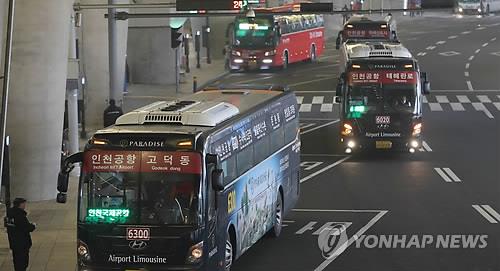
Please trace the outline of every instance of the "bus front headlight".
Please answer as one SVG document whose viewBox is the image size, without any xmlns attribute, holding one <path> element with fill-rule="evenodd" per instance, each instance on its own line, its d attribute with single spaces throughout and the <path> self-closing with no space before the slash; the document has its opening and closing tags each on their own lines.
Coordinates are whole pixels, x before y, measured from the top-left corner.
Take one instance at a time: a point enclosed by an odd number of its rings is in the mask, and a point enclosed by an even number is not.
<svg viewBox="0 0 500 271">
<path fill-rule="evenodd" d="M 190 247 L 189 252 L 187 260 L 190 263 L 198 263 L 201 259 L 203 255 L 203 241 L 191 246 L 191 249 Z"/>
<path fill-rule="evenodd" d="M 461 13 L 463 12 L 463 8 L 462 7 L 458 7 L 458 12 Z"/>
<path fill-rule="evenodd" d="M 418 123 L 414 125 L 412 134 L 413 136 L 417 136 L 421 134 L 422 128 L 422 123 Z"/>
<path fill-rule="evenodd" d="M 86 243 L 80 240 L 78 240 L 77 251 L 78 256 L 85 261 L 89 262 L 91 258 L 90 257 L 89 249 Z"/>
<path fill-rule="evenodd" d="M 344 136 L 348 136 L 352 134 L 353 132 L 353 128 L 350 124 L 346 123 L 344 123 L 342 129 L 341 134 Z"/>
</svg>

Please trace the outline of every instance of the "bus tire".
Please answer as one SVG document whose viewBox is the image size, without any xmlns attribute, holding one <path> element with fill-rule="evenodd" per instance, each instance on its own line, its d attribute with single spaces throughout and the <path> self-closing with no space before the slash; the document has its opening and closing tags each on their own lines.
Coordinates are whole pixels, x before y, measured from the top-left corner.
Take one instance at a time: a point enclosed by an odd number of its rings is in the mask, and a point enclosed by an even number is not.
<svg viewBox="0 0 500 271">
<path fill-rule="evenodd" d="M 289 65 L 289 58 L 288 51 L 285 51 L 284 53 L 283 60 L 283 64 L 282 68 L 283 70 L 287 70 Z"/>
<path fill-rule="evenodd" d="M 282 195 L 279 191 L 278 194 L 275 205 L 275 215 L 274 220 L 273 227 L 270 232 L 271 237 L 277 238 L 281 234 L 283 219 L 284 212 Z"/>
<path fill-rule="evenodd" d="M 225 248 L 224 253 L 224 270 L 226 271 L 230 271 L 233 263 L 234 261 L 234 254 L 235 256 L 234 249 L 234 242 L 233 242 L 231 233 L 228 231 L 226 234 Z"/>
</svg>

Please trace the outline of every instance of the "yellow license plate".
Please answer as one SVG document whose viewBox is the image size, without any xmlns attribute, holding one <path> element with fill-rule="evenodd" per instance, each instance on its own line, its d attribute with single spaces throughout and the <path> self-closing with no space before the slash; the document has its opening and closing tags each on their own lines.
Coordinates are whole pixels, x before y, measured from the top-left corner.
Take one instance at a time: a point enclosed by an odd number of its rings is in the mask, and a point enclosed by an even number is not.
<svg viewBox="0 0 500 271">
<path fill-rule="evenodd" d="M 376 141 L 376 148 L 379 149 L 388 149 L 392 148 L 392 142 L 390 141 Z"/>
</svg>

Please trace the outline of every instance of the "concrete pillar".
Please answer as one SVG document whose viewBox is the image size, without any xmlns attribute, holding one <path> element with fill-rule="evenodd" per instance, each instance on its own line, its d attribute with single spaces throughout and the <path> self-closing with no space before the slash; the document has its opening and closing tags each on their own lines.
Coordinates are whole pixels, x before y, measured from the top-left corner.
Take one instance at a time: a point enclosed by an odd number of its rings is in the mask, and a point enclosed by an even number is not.
<svg viewBox="0 0 500 271">
<path fill-rule="evenodd" d="M 0 0 L 0 74 L 4 75 L 3 74 L 3 63 L 5 44 L 5 32 L 7 24 L 7 18 L 8 0 Z M 0 86 L 2 82 L 0 78 Z"/>
<path fill-rule="evenodd" d="M 8 110 L 7 133 L 11 139 L 11 193 L 13 197 L 23 196 L 30 200 L 46 200 L 54 198 L 60 161 L 66 78 L 68 58 L 68 49 L 67 42 L 69 35 L 68 20 L 70 20 L 72 3 L 66 0 L 47 0 L 41 1 L 17 0 L 14 28 L 11 85 Z"/>
<path fill-rule="evenodd" d="M 108 21 L 103 16 L 108 12 L 106 8 L 101 10 L 86 10 L 82 11 L 82 24 L 80 36 L 82 48 L 81 55 L 81 61 L 83 61 L 84 73 L 86 77 L 85 98 L 85 113 L 87 130 L 92 131 L 103 127 L 103 112 L 107 106 L 107 102 L 109 98 L 109 69 L 108 46 Z M 123 82 L 125 73 L 125 61 L 127 41 L 128 21 L 117 21 L 118 37 L 118 47 L 117 52 L 122 57 L 118 59 L 120 81 Z M 89 4 L 93 3 L 108 4 L 108 0 L 81 0 L 81 4 Z M 129 3 L 129 0 L 122 0 L 118 3 Z M 121 100 L 116 102 L 121 105 Z"/>
</svg>

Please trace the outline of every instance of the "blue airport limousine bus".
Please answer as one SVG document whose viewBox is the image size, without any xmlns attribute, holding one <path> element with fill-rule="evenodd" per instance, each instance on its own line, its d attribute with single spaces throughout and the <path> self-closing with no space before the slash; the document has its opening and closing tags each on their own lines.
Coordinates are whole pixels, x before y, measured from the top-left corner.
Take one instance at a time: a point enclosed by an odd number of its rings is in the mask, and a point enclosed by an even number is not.
<svg viewBox="0 0 500 271">
<path fill-rule="evenodd" d="M 78 189 L 78 220 L 76 249 L 79 270 L 230 270 L 233 262 L 264 235 L 280 236 L 284 216 L 297 202 L 299 195 L 300 144 L 297 101 L 294 93 L 277 88 L 258 89 L 247 87 L 207 89 L 175 101 L 154 103 L 121 116 L 114 125 L 94 133 L 83 151 L 67 158 L 58 178 L 58 202 L 66 203 L 68 188 L 68 173 L 75 163 L 82 163 Z"/>
</svg>

